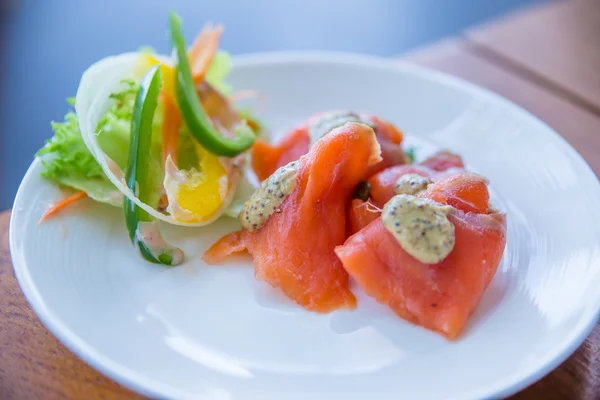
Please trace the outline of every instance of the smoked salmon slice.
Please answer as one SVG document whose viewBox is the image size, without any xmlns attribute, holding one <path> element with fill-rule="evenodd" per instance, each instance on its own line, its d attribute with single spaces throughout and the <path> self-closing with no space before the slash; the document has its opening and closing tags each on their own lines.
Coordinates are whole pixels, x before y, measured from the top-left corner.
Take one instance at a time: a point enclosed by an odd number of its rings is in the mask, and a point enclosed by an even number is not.
<svg viewBox="0 0 600 400">
<path fill-rule="evenodd" d="M 359 199 L 353 199 L 350 205 L 348 213 L 348 219 L 347 235 L 348 237 L 359 231 L 380 216 L 381 210 L 373 204 L 370 200 L 366 201 Z"/>
<path fill-rule="evenodd" d="M 367 167 L 381 161 L 380 148 L 373 130 L 367 124 L 347 123 L 330 132 L 315 144 L 308 153 L 298 160 L 296 186 L 278 207 L 278 212 L 273 213 L 258 230 L 251 231 L 246 228 L 223 237 L 204 254 L 204 260 L 210 264 L 219 263 L 230 254 L 247 250 L 254 259 L 255 277 L 281 289 L 288 297 L 309 310 L 320 312 L 328 312 L 341 308 L 355 308 L 356 300 L 349 288 L 349 277 L 334 252 L 335 247 L 342 244 L 346 237 L 346 209 L 355 188 L 364 177 Z"/>
<path fill-rule="evenodd" d="M 461 157 L 446 150 L 442 150 L 434 154 L 419 164 L 401 165 L 392 166 L 373 175 L 368 179 L 371 189 L 371 197 L 374 204 L 381 207 L 391 199 L 395 194 L 395 184 L 401 176 L 411 173 L 425 177 L 435 181 L 446 175 L 459 173 L 465 168 Z"/>
<path fill-rule="evenodd" d="M 388 168 L 372 176 L 368 179 L 371 189 L 371 198 L 374 204 L 381 208 L 386 203 L 395 195 L 396 195 L 395 188 L 396 183 L 401 176 L 412 173 L 419 175 L 432 180 L 437 176 L 437 172 L 427 167 L 411 164 L 409 165 L 399 165 Z"/>
<path fill-rule="evenodd" d="M 440 179 L 429 186 L 423 196 L 439 203 L 450 205 L 465 212 L 472 212 L 476 213 L 487 214 L 489 210 L 489 193 L 487 187 L 487 180 L 483 177 L 479 175 L 471 173 L 461 173 L 463 174 L 450 175 Z"/>
<path fill-rule="evenodd" d="M 256 140 L 251 151 L 251 165 L 254 172 L 257 177 L 261 182 L 273 174 L 276 169 L 298 159 L 303 155 L 307 153 L 310 146 L 310 139 L 307 126 L 303 126 L 291 130 L 281 141 L 278 145 L 272 145 L 260 139 Z"/>
<path fill-rule="evenodd" d="M 473 213 L 455 209 L 448 217 L 455 230 L 455 245 L 449 255 L 437 264 L 425 264 L 414 258 L 405 251 L 379 218 L 352 236 L 341 246 L 336 247 L 335 251 L 346 270 L 364 291 L 379 302 L 387 305 L 399 316 L 409 321 L 440 333 L 449 339 L 455 339 L 461 334 L 468 319 L 478 305 L 482 296 L 495 274 L 503 254 L 506 243 L 506 216 L 499 213 Z M 432 184 L 435 190 L 423 193 L 421 197 L 429 198 L 443 191 L 445 185 L 454 185 L 472 187 L 475 176 L 461 180 Z M 464 194 L 466 202 L 478 204 L 486 196 L 478 191 L 468 190 L 453 190 L 455 194 Z"/>
<path fill-rule="evenodd" d="M 443 150 L 436 153 L 422 162 L 420 164 L 429 168 L 436 171 L 445 171 L 452 168 L 464 169 L 465 166 L 460 156 L 454 153 L 447 150 Z"/>
<path fill-rule="evenodd" d="M 385 169 L 371 176 L 368 180 L 370 191 L 370 197 L 367 202 L 354 199 L 350 205 L 348 212 L 348 236 L 357 232 L 379 216 L 377 209 L 381 209 L 395 194 L 395 185 L 399 178 L 407 174 L 416 174 L 434 181 L 460 172 L 464 166 L 461 157 L 446 150 L 442 150 L 436 153 L 423 162 L 435 166 L 438 170 L 433 169 L 423 164 L 410 164 L 396 165 Z M 466 202 L 463 211 L 472 211 L 487 212 L 488 196 L 479 203 L 474 204 L 469 208 Z M 434 200 L 443 203 L 443 196 L 448 196 L 453 187 L 443 186 L 437 188 L 443 188 L 442 192 L 438 193 Z M 455 205 L 461 201 L 455 197 L 455 201 L 449 205 Z M 483 191 L 487 193 L 486 182 L 483 182 Z"/>
<path fill-rule="evenodd" d="M 326 133 L 329 127 L 333 127 L 338 123 L 345 121 L 356 122 L 362 122 L 371 126 L 374 130 L 381 148 L 382 161 L 367 168 L 366 177 L 391 166 L 407 163 L 407 158 L 401 147 L 403 136 L 402 132 L 392 124 L 373 115 L 367 114 L 346 113 L 337 111 L 314 114 L 309 119 L 290 131 L 278 144 L 272 145 L 260 139 L 256 140 L 251 152 L 251 166 L 258 179 L 262 181 L 271 175 L 278 168 L 298 159 L 309 151 L 311 144 L 311 132 L 319 131 L 318 136 Z"/>
</svg>

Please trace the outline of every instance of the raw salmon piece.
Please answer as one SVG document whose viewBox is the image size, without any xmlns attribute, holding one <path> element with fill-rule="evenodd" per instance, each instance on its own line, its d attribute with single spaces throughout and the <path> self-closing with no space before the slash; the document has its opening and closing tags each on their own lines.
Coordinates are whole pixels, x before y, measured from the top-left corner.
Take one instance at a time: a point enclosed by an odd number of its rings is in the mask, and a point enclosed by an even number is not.
<svg viewBox="0 0 600 400">
<path fill-rule="evenodd" d="M 350 236 L 367 226 L 369 223 L 378 218 L 381 212 L 370 200 L 366 201 L 359 199 L 353 199 L 350 205 L 348 213 L 348 221 L 347 236 Z"/>
<path fill-rule="evenodd" d="M 445 177 L 430 185 L 422 196 L 443 204 L 450 205 L 465 212 L 470 212 L 486 214 L 489 212 L 489 193 L 487 187 L 487 180 L 483 177 L 479 175 L 471 173 L 463 173 Z"/>
<path fill-rule="evenodd" d="M 456 339 L 462 331 L 469 317 L 477 307 L 485 290 L 494 276 L 502 256 L 506 241 L 505 226 L 505 216 L 500 214 L 470 214 L 457 211 L 448 217 L 455 227 L 456 241 L 454 249 L 442 262 L 432 265 L 423 264 L 405 252 L 379 218 L 351 237 L 341 246 L 336 247 L 335 251 L 348 272 L 368 295 L 373 297 L 379 302 L 387 305 L 402 318 L 431 330 L 438 331 L 449 339 Z"/>
<path fill-rule="evenodd" d="M 441 150 L 420 163 L 422 165 L 432 169 L 436 171 L 444 171 L 448 170 L 452 168 L 464 169 L 464 164 L 460 156 L 447 150 Z"/>
<path fill-rule="evenodd" d="M 446 150 L 442 150 L 431 156 L 421 163 L 408 165 L 397 165 L 383 170 L 371 176 L 368 180 L 371 187 L 371 196 L 374 204 L 381 207 L 391 199 L 395 194 L 395 185 L 398 179 L 402 176 L 409 173 L 414 173 L 428 178 L 435 182 L 435 181 L 451 174 L 457 174 L 462 172 L 464 165 L 460 156 Z"/>
<path fill-rule="evenodd" d="M 221 239 L 205 253 L 204 260 L 209 263 L 218 263 L 229 254 L 247 249 L 254 259 L 255 277 L 281 289 L 288 297 L 309 310 L 320 312 L 327 312 L 341 308 L 355 308 L 356 300 L 348 286 L 350 279 L 334 252 L 335 246 L 342 244 L 346 237 L 346 208 L 356 186 L 363 179 L 365 168 L 380 161 L 380 148 L 372 129 L 364 124 L 348 123 L 335 129 L 312 147 L 309 153 L 300 158 L 296 189 L 285 199 L 279 208 L 281 212 L 273 214 L 259 230 L 252 232 L 244 230 L 232 233 Z"/>
<path fill-rule="evenodd" d="M 382 161 L 369 167 L 368 168 L 365 176 L 368 177 L 380 171 L 395 165 L 408 164 L 408 159 L 401 146 L 403 138 L 403 133 L 396 127 L 392 124 L 374 115 L 366 115 L 362 117 L 368 119 L 374 127 L 381 150 Z"/>
<path fill-rule="evenodd" d="M 414 173 L 433 180 L 437 172 L 420 165 L 410 164 L 412 165 L 398 165 L 379 172 L 368 179 L 371 189 L 371 197 L 374 204 L 381 208 L 395 195 L 395 185 L 398 179 L 402 176 L 409 173 Z"/>
<path fill-rule="evenodd" d="M 247 250 L 245 245 L 243 231 L 235 231 L 226 235 L 220 239 L 207 250 L 203 256 L 204 261 L 210 264 L 217 264 L 224 260 L 228 256 L 235 253 L 240 253 Z"/>
<path fill-rule="evenodd" d="M 480 301 L 483 293 L 495 275 L 506 244 L 506 216 L 499 213 L 480 214 L 456 209 L 449 217 L 455 228 L 456 239 L 454 250 L 440 263 L 431 265 L 422 263 L 408 254 L 384 226 L 380 217 L 352 236 L 341 246 L 336 247 L 335 251 L 346 269 L 368 295 L 387 305 L 401 317 L 426 328 L 440 332 L 449 339 L 457 338 Z M 439 180 L 419 196 L 451 205 L 475 204 L 482 209 L 489 197 L 485 179 L 475 174 L 466 173 Z"/>
<path fill-rule="evenodd" d="M 292 130 L 276 145 L 269 144 L 259 139 L 254 144 L 251 151 L 252 167 L 258 179 L 262 181 L 268 177 L 278 168 L 298 159 L 309 151 L 310 145 L 309 129 L 310 125 L 328 113 L 319 113 L 312 116 L 306 121 Z M 382 151 L 381 155 L 382 160 L 378 163 L 368 167 L 365 173 L 367 177 L 390 166 L 407 163 L 407 158 L 401 147 L 403 133 L 390 123 L 372 115 L 364 114 L 360 117 L 373 126 Z"/>
<path fill-rule="evenodd" d="M 294 129 L 277 145 L 272 145 L 260 139 L 256 140 L 251 151 L 251 163 L 254 173 L 261 182 L 267 178 L 280 167 L 298 159 L 303 155 L 307 153 L 310 145 L 310 139 L 308 135 L 308 124 L 303 125 Z"/>
</svg>

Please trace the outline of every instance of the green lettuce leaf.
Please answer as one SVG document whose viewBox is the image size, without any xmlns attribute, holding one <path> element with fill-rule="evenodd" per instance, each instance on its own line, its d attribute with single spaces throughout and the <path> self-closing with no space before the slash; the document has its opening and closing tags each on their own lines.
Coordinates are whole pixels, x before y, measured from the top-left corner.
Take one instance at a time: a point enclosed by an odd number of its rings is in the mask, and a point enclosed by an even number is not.
<svg viewBox="0 0 600 400">
<path fill-rule="evenodd" d="M 52 128 L 54 132 L 54 136 L 46 142 L 45 146 L 36 153 L 36 157 L 40 157 L 42 164 L 42 176 L 61 185 L 84 191 L 92 198 L 98 201 L 120 206 L 121 200 L 120 194 L 104 174 L 101 167 L 86 147 L 80 132 L 77 117 L 72 110 L 66 114 L 63 122 L 52 122 Z M 73 105 L 72 99 L 68 102 Z"/>
<path fill-rule="evenodd" d="M 223 94 L 227 96 L 231 95 L 232 89 L 230 85 L 225 80 L 226 76 L 230 73 L 232 64 L 230 56 L 228 52 L 220 50 L 216 53 L 206 74 L 206 79 L 209 83 Z"/>
<path fill-rule="evenodd" d="M 41 175 L 59 184 L 84 191 L 95 200 L 121 207 L 121 194 L 108 179 L 99 164 L 94 158 L 83 141 L 79 127 L 77 116 L 73 111 L 69 111 L 61 123 L 52 122 L 52 128 L 55 134 L 36 155 L 42 160 L 43 168 Z M 131 80 L 125 80 L 123 90 L 109 96 L 115 102 L 97 125 L 98 141 L 103 150 L 120 168 L 124 169 L 127 163 L 131 122 L 134 102 L 139 85 Z M 161 163 L 161 141 L 160 128 L 162 121 L 162 110 L 155 115 L 153 139 L 150 162 L 144 168 L 148 173 L 151 182 L 157 189 L 152 199 L 152 206 L 157 206 L 162 190 L 163 173 Z"/>
</svg>

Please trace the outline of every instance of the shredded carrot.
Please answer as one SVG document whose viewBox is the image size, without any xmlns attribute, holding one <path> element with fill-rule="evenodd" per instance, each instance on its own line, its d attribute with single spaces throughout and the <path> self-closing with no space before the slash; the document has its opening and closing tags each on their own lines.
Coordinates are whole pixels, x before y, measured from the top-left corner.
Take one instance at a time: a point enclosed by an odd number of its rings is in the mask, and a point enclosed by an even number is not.
<svg viewBox="0 0 600 400">
<path fill-rule="evenodd" d="M 72 195 L 60 201 L 56 204 L 48 209 L 41 218 L 39 222 L 42 222 L 53 215 L 54 215 L 67 206 L 87 197 L 87 193 L 83 191 L 78 191 Z"/>
<path fill-rule="evenodd" d="M 202 82 L 218 49 L 219 44 L 219 40 L 223 30 L 223 26 L 219 25 L 215 27 L 208 23 L 202 30 L 197 37 L 188 52 L 188 56 L 190 60 L 192 73 L 195 85 Z"/>
<path fill-rule="evenodd" d="M 193 43 L 188 50 L 188 58 L 192 59 L 192 60 L 196 58 L 201 51 L 206 45 L 207 38 L 213 30 L 213 26 L 211 22 L 208 22 L 202 29 L 198 34 L 195 39 Z"/>
<path fill-rule="evenodd" d="M 164 106 L 164 113 L 162 129 L 162 154 L 163 166 L 166 161 L 169 154 L 177 166 L 178 135 L 182 120 L 178 107 L 174 102 L 165 97 Z"/>
</svg>

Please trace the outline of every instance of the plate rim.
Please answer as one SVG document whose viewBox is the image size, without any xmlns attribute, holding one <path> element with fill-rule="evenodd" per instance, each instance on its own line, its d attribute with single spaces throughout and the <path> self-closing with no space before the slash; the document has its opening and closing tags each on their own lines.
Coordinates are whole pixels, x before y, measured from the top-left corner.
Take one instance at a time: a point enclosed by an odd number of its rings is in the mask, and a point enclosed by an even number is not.
<svg viewBox="0 0 600 400">
<path fill-rule="evenodd" d="M 502 106 L 519 115 L 530 124 L 539 126 L 546 134 L 561 143 L 562 147 L 571 154 L 573 162 L 580 164 L 582 171 L 599 186 L 598 178 L 584 158 L 558 132 L 528 110 L 493 91 L 461 78 L 399 59 L 358 53 L 334 51 L 270 51 L 236 55 L 232 56 L 233 69 L 254 66 L 299 63 L 313 63 L 361 66 L 391 71 L 402 71 L 438 83 L 450 86 L 464 92 L 468 92 Z M 123 386 L 145 396 L 178 396 L 179 390 L 171 385 L 154 381 L 98 352 L 82 338 L 60 321 L 60 317 L 46 307 L 42 297 L 30 275 L 20 243 L 23 240 L 15 235 L 16 225 L 21 214 L 18 205 L 23 203 L 23 189 L 41 164 L 38 158 L 33 160 L 20 184 L 13 204 L 9 226 L 9 247 L 15 277 L 28 303 L 42 323 L 60 342 L 79 358 L 94 369 Z M 575 352 L 590 334 L 600 319 L 600 307 L 589 311 L 581 317 L 579 322 L 553 351 L 529 366 L 520 369 L 521 373 L 507 375 L 493 384 L 468 393 L 466 398 L 478 398 L 505 397 L 516 393 L 541 379 L 557 367 Z"/>
</svg>

